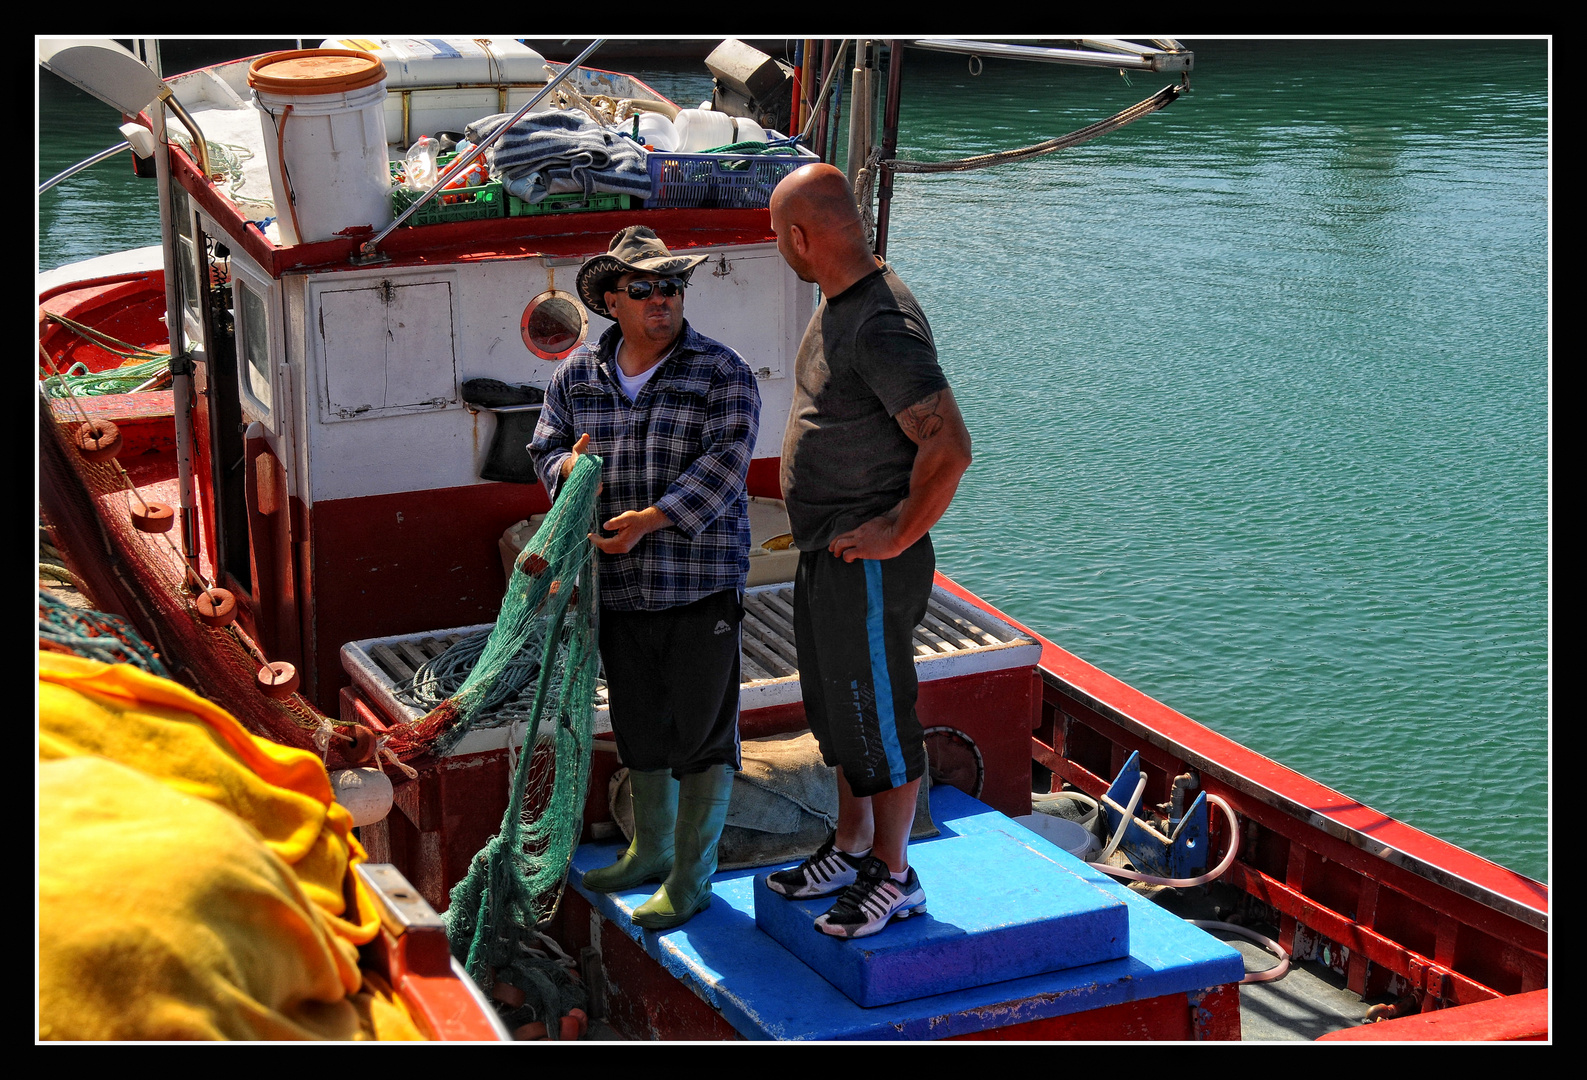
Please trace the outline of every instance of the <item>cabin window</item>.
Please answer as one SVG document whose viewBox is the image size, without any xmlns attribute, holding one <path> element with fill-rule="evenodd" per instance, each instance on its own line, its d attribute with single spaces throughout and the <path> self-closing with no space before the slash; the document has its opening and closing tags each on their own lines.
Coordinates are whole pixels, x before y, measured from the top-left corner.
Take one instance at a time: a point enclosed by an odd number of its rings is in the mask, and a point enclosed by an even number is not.
<svg viewBox="0 0 1587 1080">
<path fill-rule="evenodd" d="M 572 352 L 586 337 L 588 326 L 582 305 L 570 294 L 555 290 L 548 290 L 535 297 L 524 310 L 521 320 L 521 335 L 526 346 L 539 358 L 551 360 L 560 360 Z"/>
<path fill-rule="evenodd" d="M 177 258 L 180 270 L 181 298 L 185 335 L 189 341 L 203 341 L 200 329 L 203 325 L 203 296 L 200 284 L 200 271 L 205 262 L 195 240 L 195 232 L 189 198 L 184 188 L 172 184 L 172 207 L 177 236 Z M 186 346 L 179 342 L 172 342 L 172 352 L 181 352 Z"/>
<path fill-rule="evenodd" d="M 234 281 L 234 300 L 237 306 L 238 328 L 238 342 L 243 361 L 244 387 L 249 397 L 268 415 L 273 407 L 273 385 L 269 343 L 268 322 L 265 296 L 240 277 Z"/>
</svg>

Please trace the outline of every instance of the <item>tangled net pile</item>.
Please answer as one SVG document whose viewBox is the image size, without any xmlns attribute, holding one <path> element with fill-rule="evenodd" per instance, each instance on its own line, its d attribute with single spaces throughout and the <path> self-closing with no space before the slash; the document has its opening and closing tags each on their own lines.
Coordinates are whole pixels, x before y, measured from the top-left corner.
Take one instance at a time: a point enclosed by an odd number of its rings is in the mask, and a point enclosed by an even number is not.
<svg viewBox="0 0 1587 1080">
<path fill-rule="evenodd" d="M 392 740 L 392 746 L 451 746 L 487 712 L 500 679 L 523 667 L 519 655 L 526 650 L 538 659 L 536 687 L 500 832 L 475 857 L 466 876 L 452 889 L 446 920 L 452 952 L 486 991 L 505 981 L 524 992 L 524 1001 L 503 1018 L 509 1026 L 557 1017 L 584 1003 L 584 992 L 569 973 L 569 966 L 545 955 L 536 927 L 555 913 L 582 823 L 582 808 L 589 775 L 598 656 L 596 634 L 597 576 L 588 535 L 594 527 L 601 458 L 581 454 L 549 514 L 515 565 L 496 625 L 465 682 L 451 697 Z"/>
<path fill-rule="evenodd" d="M 39 594 L 38 635 L 40 648 L 69 653 L 109 664 L 131 664 L 162 678 L 171 678 L 170 674 L 152 649 L 125 620 L 116 615 L 68 605 L 42 589 Z"/>
</svg>

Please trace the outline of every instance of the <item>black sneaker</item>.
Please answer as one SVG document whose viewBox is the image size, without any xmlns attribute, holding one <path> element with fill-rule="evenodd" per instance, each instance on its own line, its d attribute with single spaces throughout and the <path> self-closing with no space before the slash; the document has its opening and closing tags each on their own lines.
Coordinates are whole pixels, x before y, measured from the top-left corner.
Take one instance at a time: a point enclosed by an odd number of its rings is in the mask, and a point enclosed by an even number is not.
<svg viewBox="0 0 1587 1080">
<path fill-rule="evenodd" d="M 793 899 L 804 899 L 822 897 L 840 892 L 856 880 L 858 870 L 867 856 L 852 856 L 835 847 L 835 830 L 819 848 L 798 866 L 772 873 L 766 879 L 768 887 L 782 896 Z"/>
<path fill-rule="evenodd" d="M 865 937 L 879 932 L 892 920 L 926 913 L 925 895 L 913 866 L 909 869 L 906 882 L 894 882 L 886 863 L 873 855 L 864 861 L 856 881 L 844 891 L 832 908 L 813 922 L 822 933 L 845 938 Z"/>
</svg>

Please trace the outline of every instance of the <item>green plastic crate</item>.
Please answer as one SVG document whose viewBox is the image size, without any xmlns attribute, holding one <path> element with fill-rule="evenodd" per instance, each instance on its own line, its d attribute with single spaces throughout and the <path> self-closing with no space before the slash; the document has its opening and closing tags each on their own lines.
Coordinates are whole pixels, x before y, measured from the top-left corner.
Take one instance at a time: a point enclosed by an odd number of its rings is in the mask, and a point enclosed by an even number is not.
<svg viewBox="0 0 1587 1080">
<path fill-rule="evenodd" d="M 406 220 L 405 224 L 417 226 L 441 223 L 506 217 L 506 195 L 501 182 L 491 181 L 487 184 L 442 190 Z M 394 213 L 399 215 L 419 200 L 423 193 L 395 182 L 400 163 L 391 162 L 391 170 L 394 181 L 391 194 Z M 444 174 L 455 159 L 456 154 L 442 154 L 438 161 L 438 174 Z"/>
<path fill-rule="evenodd" d="M 631 197 L 626 194 L 602 192 L 587 197 L 580 193 L 550 194 L 537 203 L 526 202 L 508 193 L 508 216 L 527 216 L 543 214 L 619 210 L 628 210 L 631 205 Z"/>
</svg>

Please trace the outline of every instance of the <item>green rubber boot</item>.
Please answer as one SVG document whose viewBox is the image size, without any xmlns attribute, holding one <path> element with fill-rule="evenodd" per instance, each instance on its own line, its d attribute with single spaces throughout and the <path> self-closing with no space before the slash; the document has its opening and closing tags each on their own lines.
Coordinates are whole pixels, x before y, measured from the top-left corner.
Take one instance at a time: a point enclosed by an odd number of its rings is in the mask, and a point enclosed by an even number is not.
<svg viewBox="0 0 1587 1080">
<path fill-rule="evenodd" d="M 686 775 L 680 784 L 673 868 L 659 890 L 633 912 L 632 921 L 647 929 L 664 930 L 682 924 L 711 903 L 711 876 L 716 872 L 718 844 L 729 806 L 734 771 L 729 765 L 714 765 L 700 773 Z"/>
<path fill-rule="evenodd" d="M 668 770 L 649 772 L 630 770 L 629 774 L 634 814 L 634 836 L 628 849 L 612 865 L 587 872 L 583 879 L 584 886 L 594 891 L 606 893 L 628 890 L 645 882 L 664 880 L 672 869 L 674 857 L 674 835 L 678 810 L 680 785 Z"/>
</svg>

